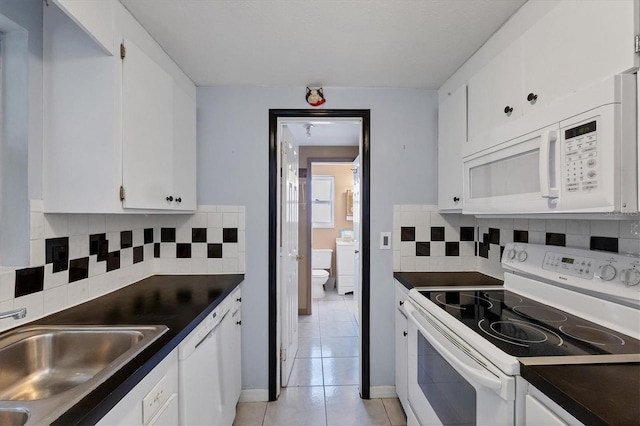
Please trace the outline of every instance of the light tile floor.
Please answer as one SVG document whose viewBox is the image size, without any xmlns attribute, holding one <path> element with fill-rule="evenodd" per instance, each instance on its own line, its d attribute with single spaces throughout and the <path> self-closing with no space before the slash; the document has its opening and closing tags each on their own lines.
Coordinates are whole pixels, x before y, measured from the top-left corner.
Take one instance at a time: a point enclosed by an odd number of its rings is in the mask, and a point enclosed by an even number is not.
<svg viewBox="0 0 640 426">
<path fill-rule="evenodd" d="M 313 302 L 313 316 L 299 316 L 299 346 L 288 387 L 283 388 L 278 401 L 238 403 L 234 426 L 255 426 L 259 425 L 288 426 L 316 425 L 320 426 L 373 425 L 406 425 L 406 418 L 397 398 L 364 400 L 360 398 L 358 387 L 358 339 L 357 306 L 352 294 L 341 296 L 334 289 L 326 292 L 325 298 Z"/>
</svg>

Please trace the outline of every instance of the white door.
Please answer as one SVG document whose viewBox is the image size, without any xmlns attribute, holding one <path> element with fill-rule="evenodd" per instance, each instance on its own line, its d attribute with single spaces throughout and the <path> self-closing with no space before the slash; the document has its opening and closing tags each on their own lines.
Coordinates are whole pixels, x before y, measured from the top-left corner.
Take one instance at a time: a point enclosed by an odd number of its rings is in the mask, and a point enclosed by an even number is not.
<svg viewBox="0 0 640 426">
<path fill-rule="evenodd" d="M 354 180 L 353 187 L 353 225 L 354 247 L 354 299 L 356 302 L 358 309 L 358 313 L 355 318 L 359 321 L 359 314 L 361 306 L 360 300 L 361 288 L 361 269 L 360 260 L 361 240 L 360 223 L 361 213 L 360 200 L 361 196 L 360 189 L 360 173 L 361 169 L 360 164 L 360 158 L 359 156 L 354 160 L 353 167 Z"/>
<path fill-rule="evenodd" d="M 281 235 L 281 270 L 280 279 L 281 297 L 280 301 L 281 334 L 281 386 L 286 387 L 291 373 L 298 346 L 298 262 L 300 258 L 298 248 L 298 217 L 299 213 L 298 200 L 299 179 L 298 174 L 298 148 L 286 124 L 282 129 L 280 140 L 281 166 L 281 201 L 280 205 Z"/>
</svg>

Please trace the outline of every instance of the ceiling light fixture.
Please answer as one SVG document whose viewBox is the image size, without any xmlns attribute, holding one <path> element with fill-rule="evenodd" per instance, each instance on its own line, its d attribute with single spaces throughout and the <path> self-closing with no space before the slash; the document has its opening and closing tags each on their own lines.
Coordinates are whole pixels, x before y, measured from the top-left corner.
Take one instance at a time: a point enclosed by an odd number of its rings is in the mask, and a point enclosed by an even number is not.
<svg viewBox="0 0 640 426">
<path fill-rule="evenodd" d="M 306 135 L 307 139 L 310 139 L 311 137 L 311 129 L 313 126 L 313 124 L 309 123 L 308 123 L 304 125 L 304 127 L 306 130 Z"/>
</svg>

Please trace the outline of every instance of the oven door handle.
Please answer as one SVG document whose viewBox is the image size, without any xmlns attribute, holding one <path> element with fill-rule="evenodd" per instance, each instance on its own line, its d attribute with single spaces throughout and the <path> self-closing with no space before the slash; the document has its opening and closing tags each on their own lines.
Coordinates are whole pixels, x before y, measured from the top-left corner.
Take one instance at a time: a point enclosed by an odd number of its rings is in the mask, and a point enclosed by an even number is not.
<svg viewBox="0 0 640 426">
<path fill-rule="evenodd" d="M 502 381 L 497 377 L 492 374 L 474 368 L 461 361 L 439 342 L 437 338 L 433 338 L 428 340 L 444 359 L 457 369 L 466 373 L 474 381 L 484 387 L 497 390 L 502 387 Z M 421 313 L 413 306 L 409 303 L 406 303 L 405 308 L 414 323 L 418 329 L 425 337 L 431 335 L 421 323 L 421 319 L 429 321 L 429 319 L 423 317 Z M 434 326 L 435 331 L 441 332 Z M 447 336 L 442 336 L 446 338 Z"/>
</svg>

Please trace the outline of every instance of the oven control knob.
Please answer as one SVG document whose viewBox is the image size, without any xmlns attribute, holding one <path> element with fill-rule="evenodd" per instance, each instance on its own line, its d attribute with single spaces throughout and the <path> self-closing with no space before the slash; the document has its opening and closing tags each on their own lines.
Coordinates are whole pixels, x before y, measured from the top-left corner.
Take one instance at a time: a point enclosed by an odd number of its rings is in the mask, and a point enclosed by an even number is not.
<svg viewBox="0 0 640 426">
<path fill-rule="evenodd" d="M 515 259 L 516 255 L 516 250 L 514 249 L 509 249 L 507 252 L 507 257 L 510 261 L 511 260 Z"/>
<path fill-rule="evenodd" d="M 640 270 L 634 269 L 628 269 L 621 272 L 621 279 L 622 283 L 628 286 L 634 286 L 640 284 Z"/>
<path fill-rule="evenodd" d="M 598 276 L 604 281 L 610 281 L 615 278 L 617 272 L 614 266 L 610 264 L 601 265 Z"/>
<path fill-rule="evenodd" d="M 523 250 L 523 251 L 518 252 L 517 257 L 518 261 L 523 262 L 527 259 L 528 255 L 526 251 Z"/>
</svg>

